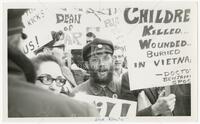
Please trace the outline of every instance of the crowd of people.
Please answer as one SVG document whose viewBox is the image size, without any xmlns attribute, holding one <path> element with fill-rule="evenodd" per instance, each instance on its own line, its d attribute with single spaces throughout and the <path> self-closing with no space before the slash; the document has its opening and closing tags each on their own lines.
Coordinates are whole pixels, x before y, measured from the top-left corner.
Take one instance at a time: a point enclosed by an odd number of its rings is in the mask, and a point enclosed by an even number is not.
<svg viewBox="0 0 200 124">
<path fill-rule="evenodd" d="M 39 50 L 35 52 L 36 57 L 29 59 L 20 51 L 23 38 L 22 37 L 22 33 L 23 25 L 21 19 L 21 15 L 27 10 L 8 10 L 8 117 L 48 117 L 46 116 L 55 117 L 98 117 L 99 114 L 95 106 L 72 99 L 76 94 L 81 92 L 89 95 L 102 96 L 118 99 L 123 99 L 138 102 L 137 116 L 169 116 L 190 115 L 190 84 L 175 86 L 171 86 L 172 91 L 170 94 L 166 94 L 164 88 L 151 88 L 131 91 L 129 87 L 128 69 L 124 65 L 125 53 L 123 48 L 114 46 L 112 42 L 103 38 L 99 38 L 91 33 L 86 35 L 91 37 L 87 39 L 87 43 L 82 50 L 82 56 L 86 69 L 79 67 L 73 60 L 70 64 L 66 64 L 65 57 L 65 44 L 54 39 L 40 48 Z M 149 104 L 141 107 L 144 101 L 140 99 L 145 95 Z M 79 70 L 79 76 L 77 76 L 77 70 Z M 80 80 L 80 77 L 84 77 Z"/>
</svg>

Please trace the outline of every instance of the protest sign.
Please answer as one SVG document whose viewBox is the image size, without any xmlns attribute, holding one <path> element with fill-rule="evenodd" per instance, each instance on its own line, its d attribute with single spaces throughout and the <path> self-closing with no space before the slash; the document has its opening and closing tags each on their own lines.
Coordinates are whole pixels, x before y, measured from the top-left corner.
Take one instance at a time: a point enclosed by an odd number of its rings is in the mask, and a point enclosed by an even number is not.
<svg viewBox="0 0 200 124">
<path fill-rule="evenodd" d="M 137 102 L 132 101 L 124 100 L 113 98 L 105 97 L 101 96 L 85 95 L 87 94 L 78 93 L 74 98 L 78 100 L 79 100 L 90 103 L 91 104 L 95 105 L 99 112 L 101 117 L 115 117 L 113 118 L 122 117 L 134 117 L 136 116 L 136 112 Z"/>
<path fill-rule="evenodd" d="M 130 85 L 131 90 L 163 86 L 172 85 L 185 84 L 193 82 L 193 78 L 196 74 L 197 60 L 197 26 L 197 8 L 195 3 L 185 2 L 177 3 L 173 2 L 169 2 L 167 7 L 164 2 L 158 4 L 153 2 L 151 3 L 141 5 L 137 4 L 133 7 L 125 8 L 123 13 L 124 19 L 124 23 L 123 27 L 126 34 L 126 41 L 129 73 Z"/>
<path fill-rule="evenodd" d="M 83 8 L 47 9 L 31 9 L 23 15 L 25 27 L 24 31 L 29 35 L 24 46 L 24 53 L 28 55 L 45 44 L 52 40 L 51 31 L 57 32 L 62 31 L 63 33 L 63 38 L 61 39 L 65 44 L 67 50 L 76 49 L 81 49 L 86 43 L 86 32 L 87 28 L 99 28 L 94 32 L 96 36 L 113 41 L 114 45 L 124 46 L 126 43 L 128 65 L 130 78 L 130 85 L 131 89 L 138 89 L 179 84 L 191 83 L 192 79 L 192 74 L 195 73 L 196 61 L 196 36 L 197 31 L 195 26 L 196 24 L 196 9 L 195 4 L 191 3 L 187 4 L 183 3 L 176 7 L 173 1 L 170 6 L 166 7 L 164 3 L 152 3 L 150 4 L 135 4 L 135 7 L 119 8 L 101 8 L 97 9 L 91 8 Z M 145 75 L 145 78 L 141 77 Z"/>
<path fill-rule="evenodd" d="M 108 75 L 111 70 L 121 74 L 116 79 L 123 79 L 121 83 L 121 87 L 118 87 L 118 82 L 116 82 L 117 86 L 117 92 L 120 91 L 119 96 L 124 99 L 131 99 L 132 94 L 137 101 L 130 101 L 114 98 L 110 98 L 102 96 L 75 96 L 77 104 L 74 104 L 74 108 L 68 109 L 62 112 L 62 109 L 56 111 L 52 110 L 52 117 L 60 117 L 55 119 L 69 120 L 76 121 L 91 119 L 95 119 L 95 121 L 118 120 L 123 121 L 127 119 L 133 120 L 146 121 L 171 121 L 176 120 L 193 121 L 197 119 L 197 61 L 197 9 L 198 1 L 158 1 L 106 2 L 74 2 L 50 3 L 28 4 L 14 3 L 13 5 L 7 4 L 8 7 L 3 8 L 3 22 L 8 22 L 2 27 L 5 29 L 3 41 L 9 40 L 8 42 L 3 42 L 3 46 L 14 45 L 18 45 L 21 49 L 21 42 L 11 42 L 10 39 L 15 39 L 16 37 L 10 37 L 10 29 L 7 25 L 10 21 L 8 13 L 9 8 L 14 10 L 27 8 L 28 10 L 23 16 L 23 22 L 25 26 L 23 32 L 28 35 L 24 45 L 23 52 L 30 58 L 36 54 L 42 52 L 50 53 L 62 61 L 62 66 L 66 66 L 71 70 L 77 84 L 81 84 L 90 79 L 105 87 L 105 82 L 109 83 L 112 79 L 115 83 L 115 77 Z M 113 41 L 114 50 L 120 49 L 124 56 L 120 55 L 116 57 L 114 55 L 110 55 L 105 51 L 98 53 L 96 62 L 92 63 L 83 61 L 81 52 L 84 45 L 92 41 L 96 34 L 96 38 Z M 27 106 L 30 103 L 25 103 L 21 106 L 17 105 L 14 109 L 22 109 L 27 110 L 18 116 L 23 117 L 33 117 L 34 121 L 38 117 L 45 117 L 50 116 L 44 107 L 42 111 L 43 116 L 37 114 L 42 112 L 32 113 L 32 110 L 28 110 Z M 95 108 L 93 111 L 88 105 L 80 106 L 77 100 L 87 102 L 95 106 L 100 114 L 100 118 L 95 113 Z M 112 61 L 114 64 L 129 70 L 129 80 L 123 75 L 124 69 L 113 67 L 107 64 Z M 8 108 L 5 112 L 5 119 L 9 119 L 11 114 L 8 115 L 7 110 L 9 113 L 11 108 L 7 107 L 7 101 L 4 108 Z M 19 68 L 26 69 L 21 71 L 32 71 L 27 66 L 22 64 Z M 52 78 L 67 77 L 64 72 Z M 10 71 L 3 73 L 10 84 L 10 78 L 5 74 L 10 75 Z M 66 94 L 72 94 L 62 89 L 61 94 L 69 98 Z M 160 110 L 151 112 L 148 107 L 152 108 L 156 106 Z M 51 46 L 50 49 L 43 49 L 45 44 Z M 57 73 L 56 68 L 48 67 L 43 70 L 53 69 Z M 6 51 L 4 55 L 9 59 L 6 53 L 11 51 Z M 94 64 L 98 66 L 95 70 L 93 68 Z M 28 81 L 29 76 L 24 72 Z M 14 81 L 19 77 L 13 77 Z M 135 117 L 137 112 L 137 116 L 144 116 L 142 117 Z M 84 63 L 88 64 L 87 69 Z M 19 39 L 21 35 L 16 35 Z M 77 50 L 80 52 L 73 54 Z M 77 74 L 76 70 L 81 70 Z M 45 90 L 55 90 L 51 88 Z M 68 113 L 70 114 L 64 115 L 62 113 Z M 160 117 L 166 115 L 170 117 Z M 43 107 L 38 106 L 39 110 Z M 85 74 L 86 71 L 91 74 Z M 21 102 L 18 99 L 14 101 Z M 8 106 L 11 104 L 8 100 Z M 59 51 L 59 55 L 55 52 Z M 105 59 L 108 55 L 109 59 Z M 95 77 L 94 73 L 98 73 Z M 52 85 L 56 83 L 52 81 Z M 12 89 L 8 86 L 8 90 Z M 37 100 L 36 96 L 33 100 Z M 99 77 L 99 82 L 96 81 Z M 77 89 L 83 86 L 78 86 Z M 59 105 L 55 105 L 55 108 Z"/>
<path fill-rule="evenodd" d="M 81 49 L 86 43 L 86 27 L 83 20 L 84 18 L 84 14 L 85 14 L 81 8 L 69 8 L 65 9 L 60 9 L 56 11 L 55 10 L 55 15 L 54 19 L 56 19 L 55 22 L 55 27 L 54 29 L 59 31 L 60 30 L 64 32 L 64 38 L 63 40 L 68 49 Z"/>
<path fill-rule="evenodd" d="M 52 40 L 51 31 L 51 29 L 49 25 L 51 25 L 54 23 L 50 20 L 49 19 L 49 14 L 50 14 L 48 10 L 46 9 L 29 9 L 22 17 L 25 28 L 24 28 L 23 32 L 28 36 L 26 40 L 25 41 L 23 51 L 28 57 L 32 57 L 33 55 L 33 51 L 37 50 L 40 47 Z"/>
<path fill-rule="evenodd" d="M 47 43 L 53 40 L 52 37 L 51 33 L 52 31 L 57 32 L 63 32 L 63 39 L 57 39 L 63 42 L 64 42 L 68 49 L 79 49 L 83 47 L 84 44 L 85 46 L 86 40 L 86 30 L 85 26 L 82 22 L 84 13 L 80 10 L 75 8 L 69 8 L 67 9 L 31 9 L 26 12 L 23 16 L 23 20 L 25 27 L 24 31 L 28 36 L 24 45 L 24 53 L 28 56 L 30 57 L 33 53 L 33 52 Z"/>
<path fill-rule="evenodd" d="M 99 37 L 110 40 L 112 41 L 115 46 L 115 44 L 119 45 L 124 46 L 124 39 L 123 41 L 124 36 L 122 31 L 121 29 L 122 25 L 121 27 L 123 21 L 123 17 L 122 13 L 123 9 L 121 8 L 108 7 L 106 8 L 90 8 L 86 9 L 86 19 L 88 20 L 92 20 L 93 23 L 88 23 L 90 22 L 86 21 L 87 29 L 88 27 L 87 31 L 91 31 L 92 32 L 98 37 Z M 95 29 L 97 30 L 94 30 Z"/>
</svg>

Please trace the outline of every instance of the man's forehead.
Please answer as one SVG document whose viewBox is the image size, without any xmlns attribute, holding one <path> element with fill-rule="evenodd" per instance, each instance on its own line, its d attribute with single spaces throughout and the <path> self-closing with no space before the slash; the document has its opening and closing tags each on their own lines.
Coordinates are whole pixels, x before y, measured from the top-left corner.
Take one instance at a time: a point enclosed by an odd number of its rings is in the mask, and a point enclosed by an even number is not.
<svg viewBox="0 0 200 124">
<path fill-rule="evenodd" d="M 99 55 L 110 54 L 112 53 L 101 45 L 100 44 L 98 48 L 94 48 L 92 51 L 91 49 L 90 56 Z"/>
<path fill-rule="evenodd" d="M 95 56 L 108 55 L 112 55 L 110 53 L 106 52 L 102 51 L 104 52 L 100 52 L 94 53 L 90 56 Z"/>
</svg>

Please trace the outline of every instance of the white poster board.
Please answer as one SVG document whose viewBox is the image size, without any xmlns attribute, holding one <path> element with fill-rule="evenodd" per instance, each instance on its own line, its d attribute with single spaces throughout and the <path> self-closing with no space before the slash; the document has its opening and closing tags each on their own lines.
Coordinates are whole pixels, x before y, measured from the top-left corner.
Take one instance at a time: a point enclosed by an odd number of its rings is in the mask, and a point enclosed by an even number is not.
<svg viewBox="0 0 200 124">
<path fill-rule="evenodd" d="M 116 45 L 122 45 L 126 44 L 130 86 L 131 90 L 147 88 L 190 83 L 193 81 L 192 76 L 196 73 L 195 69 L 197 66 L 197 22 L 197 10 L 196 3 L 192 2 L 167 2 L 168 6 L 165 6 L 165 2 L 153 2 L 140 4 L 136 2 L 133 6 L 121 7 L 89 8 L 79 8 L 47 9 L 31 9 L 24 15 L 25 31 L 28 35 L 28 38 L 24 46 L 24 52 L 29 56 L 37 49 L 52 40 L 51 31 L 60 31 L 64 32 L 64 38 L 61 40 L 65 43 L 67 50 L 74 49 L 81 49 L 86 43 L 86 31 L 88 27 L 100 27 L 101 33 L 96 32 L 98 37 L 111 40 Z"/>
<path fill-rule="evenodd" d="M 52 31 L 57 32 L 62 31 L 64 34 L 64 38 L 59 40 L 64 43 L 67 47 L 67 49 L 81 49 L 86 43 L 86 35 L 85 37 L 86 31 L 86 26 L 87 25 L 83 24 L 84 14 L 83 10 L 74 8 L 70 8 L 66 9 L 65 8 L 61 9 L 62 8 L 53 9 L 49 8 L 43 9 L 36 8 L 38 9 L 31 9 L 24 14 L 23 17 L 23 22 L 25 26 L 24 32 L 28 37 L 25 41 L 23 52 L 29 57 L 30 57 L 34 56 L 33 52 L 44 45 L 53 40 L 51 33 Z"/>
<path fill-rule="evenodd" d="M 87 27 L 87 31 L 90 32 L 94 33 L 96 36 L 102 38 L 112 41 L 114 45 L 119 45 L 124 46 L 124 35 L 122 30 L 123 16 L 123 12 L 124 8 L 108 7 L 104 7 L 102 8 L 89 8 L 85 9 L 86 16 L 85 20 Z M 91 23 L 87 20 L 90 20 L 94 23 Z"/>
<path fill-rule="evenodd" d="M 55 25 L 53 26 L 57 27 L 54 29 L 57 31 L 63 31 L 64 33 L 64 37 L 63 41 L 68 49 L 82 49 L 82 48 L 86 43 L 86 26 L 84 23 L 85 14 L 82 8 L 67 8 L 65 9 L 60 9 L 56 11 L 55 12 L 55 17 L 52 18 L 56 19 L 55 21 Z"/>
<path fill-rule="evenodd" d="M 49 9 L 29 9 L 22 17 L 23 22 L 25 27 L 23 30 L 24 33 L 28 36 L 27 39 L 25 39 L 23 51 L 28 57 L 30 57 L 34 56 L 33 51 L 37 50 L 39 48 L 45 44 L 51 41 L 52 39 L 51 32 L 52 30 L 50 25 L 54 24 L 53 23 L 52 20 L 49 19 L 50 13 L 51 12 L 47 10 Z"/>
<path fill-rule="evenodd" d="M 152 3 L 135 4 L 135 6 L 125 9 L 123 14 L 124 18 L 124 25 L 123 25 L 126 36 L 126 42 L 128 62 L 129 75 L 130 85 L 131 90 L 163 86 L 172 85 L 185 84 L 193 82 L 193 75 L 196 75 L 197 61 L 197 8 L 196 3 L 192 2 L 167 2 L 167 7 L 165 2 L 150 2 Z"/>
<path fill-rule="evenodd" d="M 100 114 L 101 117 L 112 117 L 116 118 L 121 117 L 134 117 L 136 116 L 136 112 L 137 102 L 132 101 L 124 100 L 113 98 L 105 97 L 101 96 L 85 95 L 87 94 L 78 93 L 74 98 L 78 100 L 79 100 L 95 105 Z"/>
</svg>

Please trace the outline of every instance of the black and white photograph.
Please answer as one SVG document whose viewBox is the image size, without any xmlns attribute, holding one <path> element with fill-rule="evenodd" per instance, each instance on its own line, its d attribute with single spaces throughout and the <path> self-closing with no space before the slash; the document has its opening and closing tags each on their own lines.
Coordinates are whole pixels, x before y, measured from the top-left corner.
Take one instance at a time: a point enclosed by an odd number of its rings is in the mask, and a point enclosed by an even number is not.
<svg viewBox="0 0 200 124">
<path fill-rule="evenodd" d="M 157 0 L 153 1 L 129 1 L 124 2 L 116 1 L 92 1 L 80 2 L 40 2 L 4 2 L 2 12 L 3 21 L 2 30 L 2 65 L 3 109 L 3 118 L 5 122 L 14 119 L 55 119 L 55 120 L 64 119 L 68 121 L 88 120 L 96 122 L 105 121 L 142 121 L 146 122 L 151 121 L 168 121 L 173 122 L 178 120 L 183 122 L 192 121 L 197 121 L 198 101 L 197 95 L 198 87 L 197 73 L 198 67 L 197 57 L 198 45 L 198 20 L 198 2 L 194 0 L 190 1 L 186 0 L 169 1 L 165 0 Z"/>
</svg>

